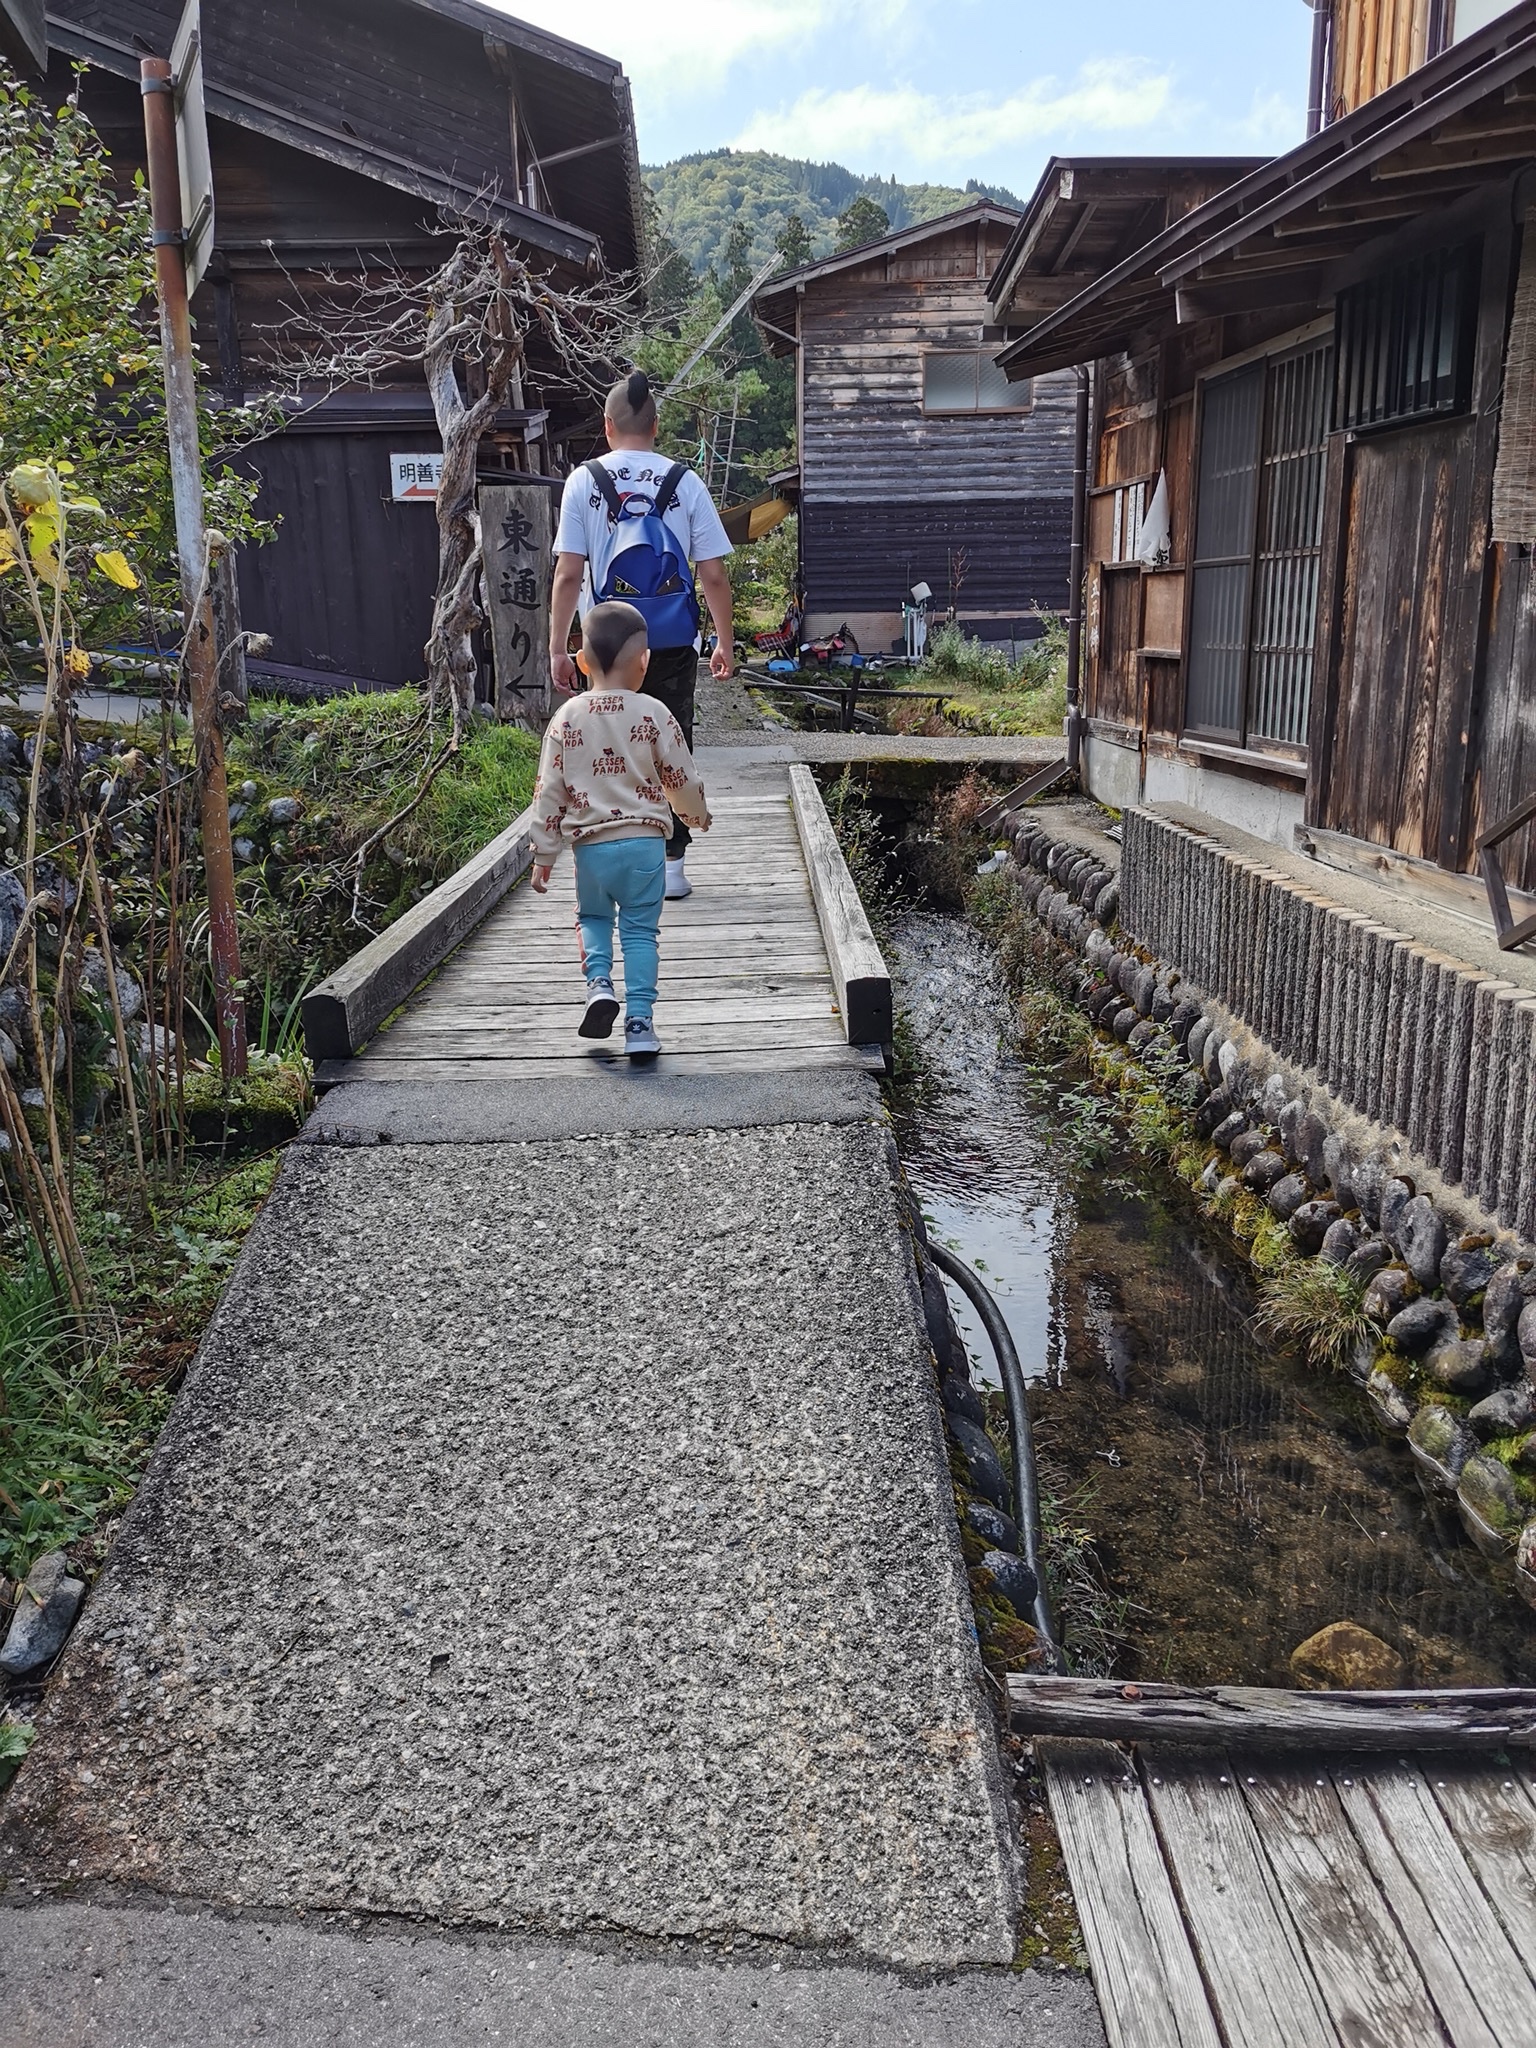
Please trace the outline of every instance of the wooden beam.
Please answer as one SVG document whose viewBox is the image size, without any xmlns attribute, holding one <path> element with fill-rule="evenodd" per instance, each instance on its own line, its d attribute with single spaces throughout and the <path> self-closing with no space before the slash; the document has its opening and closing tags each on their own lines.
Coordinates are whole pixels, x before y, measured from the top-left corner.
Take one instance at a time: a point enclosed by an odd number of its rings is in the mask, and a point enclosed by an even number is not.
<svg viewBox="0 0 1536 2048">
<path fill-rule="evenodd" d="M 43 0 L 0 0 L 0 55 L 22 72 L 46 72 L 48 59 L 48 35 Z"/>
<path fill-rule="evenodd" d="M 531 811 L 526 811 L 468 862 L 303 999 L 301 1011 L 307 1053 L 314 1063 L 354 1056 L 381 1025 L 495 906 L 532 863 Z"/>
<path fill-rule="evenodd" d="M 889 1047 L 895 1038 L 891 979 L 842 853 L 816 781 L 809 767 L 796 763 L 789 768 L 792 802 L 818 917 L 849 1044 Z"/>
<path fill-rule="evenodd" d="M 1061 248 L 1050 265 L 1051 275 L 1058 276 L 1065 273 L 1068 264 L 1084 235 L 1093 223 L 1099 210 L 1098 204 L 1090 200 L 1082 204 L 1077 220 L 1066 237 Z"/>
<path fill-rule="evenodd" d="M 1372 167 L 1372 181 L 1383 184 L 1427 174 L 1436 175 L 1463 169 L 1477 169 L 1536 157 L 1536 125 L 1528 125 L 1520 131 L 1477 138 L 1460 138 L 1442 145 L 1433 143 L 1422 149 L 1406 150 Z"/>
<path fill-rule="evenodd" d="M 1282 1750 L 1500 1749 L 1536 1747 L 1536 1690 L 1509 1688 L 1398 1692 L 1343 1691 L 1310 1693 L 1251 1687 L 1188 1688 L 1156 1683 L 1126 1685 L 1112 1680 L 1008 1674 L 1010 1724 L 1016 1733 Z"/>
<path fill-rule="evenodd" d="M 1280 269 L 1268 275 L 1178 288 L 1175 293 L 1176 321 L 1181 327 L 1235 314 L 1268 310 L 1289 305 L 1313 309 L 1320 301 L 1326 275 L 1321 268 Z"/>
</svg>

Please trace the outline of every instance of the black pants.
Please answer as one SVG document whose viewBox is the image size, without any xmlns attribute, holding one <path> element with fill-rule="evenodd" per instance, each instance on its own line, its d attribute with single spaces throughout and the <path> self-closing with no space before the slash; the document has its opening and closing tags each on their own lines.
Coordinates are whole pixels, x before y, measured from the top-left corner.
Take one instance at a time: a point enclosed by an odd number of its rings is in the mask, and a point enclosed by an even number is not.
<svg viewBox="0 0 1536 2048">
<path fill-rule="evenodd" d="M 692 748 L 695 711 L 695 695 L 699 657 L 696 648 L 653 650 L 642 689 L 663 703 L 679 723 L 688 746 Z M 690 829 L 674 816 L 673 833 L 667 843 L 666 854 L 669 859 L 680 859 L 691 841 Z"/>
</svg>

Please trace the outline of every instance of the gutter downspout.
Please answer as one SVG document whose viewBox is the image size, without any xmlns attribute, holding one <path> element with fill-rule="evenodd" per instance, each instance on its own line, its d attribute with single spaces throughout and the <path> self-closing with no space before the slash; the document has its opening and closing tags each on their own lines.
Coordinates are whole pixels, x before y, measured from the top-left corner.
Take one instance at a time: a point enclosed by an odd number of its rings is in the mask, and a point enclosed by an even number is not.
<svg viewBox="0 0 1536 2048">
<path fill-rule="evenodd" d="M 1328 108 L 1328 77 L 1333 7 L 1332 0 L 1309 0 L 1314 15 L 1311 56 L 1307 134 L 1309 138 L 1318 134 L 1326 123 Z"/>
<path fill-rule="evenodd" d="M 1083 726 L 1082 705 L 1085 549 L 1090 415 L 1090 370 L 1083 364 L 1075 369 L 1078 382 L 1075 427 L 1067 666 L 1067 768 L 1075 774 L 1079 769 Z"/>
</svg>

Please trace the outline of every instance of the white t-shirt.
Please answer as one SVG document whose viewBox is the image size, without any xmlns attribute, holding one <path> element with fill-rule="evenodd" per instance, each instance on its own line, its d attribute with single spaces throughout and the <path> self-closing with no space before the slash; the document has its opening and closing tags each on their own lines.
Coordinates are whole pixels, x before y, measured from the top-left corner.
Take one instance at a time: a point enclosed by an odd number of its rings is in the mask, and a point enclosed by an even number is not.
<svg viewBox="0 0 1536 2048">
<path fill-rule="evenodd" d="M 584 464 L 565 481 L 554 551 L 585 557 L 597 586 L 601 584 L 613 535 L 607 504 Z M 715 507 L 701 479 L 689 469 L 679 479 L 676 495 L 664 514 L 665 523 L 677 537 L 692 564 L 727 557 L 734 552 Z M 653 500 L 672 462 L 660 454 L 647 451 L 611 451 L 598 458 L 614 481 L 621 498 L 636 495 Z"/>
</svg>

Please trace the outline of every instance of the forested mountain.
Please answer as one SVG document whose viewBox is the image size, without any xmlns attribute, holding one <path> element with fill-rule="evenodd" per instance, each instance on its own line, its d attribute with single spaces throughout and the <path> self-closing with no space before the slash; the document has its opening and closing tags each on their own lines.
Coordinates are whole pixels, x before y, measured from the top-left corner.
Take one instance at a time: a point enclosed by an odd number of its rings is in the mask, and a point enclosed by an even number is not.
<svg viewBox="0 0 1536 2048">
<path fill-rule="evenodd" d="M 755 268 L 768 258 L 791 215 L 798 215 L 809 235 L 812 254 L 820 258 L 833 250 L 838 216 L 862 194 L 883 208 L 892 228 L 902 228 L 946 213 L 980 192 L 1012 207 L 1022 203 L 1006 189 L 968 181 L 965 188 L 925 184 L 904 184 L 893 178 L 863 177 L 838 164 L 796 160 L 761 151 L 740 152 L 722 149 L 688 156 L 643 172 L 657 202 L 661 227 L 698 273 L 722 268 L 727 263 L 727 242 L 738 220 L 748 229 L 747 259 Z"/>
</svg>

